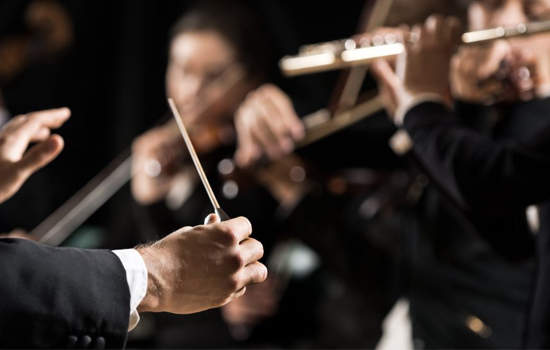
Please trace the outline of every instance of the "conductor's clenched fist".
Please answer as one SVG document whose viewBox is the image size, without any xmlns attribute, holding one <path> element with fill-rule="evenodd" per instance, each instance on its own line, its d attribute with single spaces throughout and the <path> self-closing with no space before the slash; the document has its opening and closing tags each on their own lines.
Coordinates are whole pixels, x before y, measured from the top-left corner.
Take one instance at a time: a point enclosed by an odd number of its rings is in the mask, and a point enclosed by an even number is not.
<svg viewBox="0 0 550 350">
<path fill-rule="evenodd" d="M 249 237 L 252 231 L 251 222 L 242 217 L 220 223 L 216 215 L 209 215 L 206 225 L 183 228 L 152 245 L 138 250 L 146 263 L 148 274 L 148 287 L 147 294 L 138 308 L 138 312 L 167 312 L 179 314 L 188 314 L 222 306 L 244 294 L 247 285 L 261 283 L 267 276 L 267 268 L 258 261 L 263 255 L 263 248 L 260 242 Z"/>
</svg>

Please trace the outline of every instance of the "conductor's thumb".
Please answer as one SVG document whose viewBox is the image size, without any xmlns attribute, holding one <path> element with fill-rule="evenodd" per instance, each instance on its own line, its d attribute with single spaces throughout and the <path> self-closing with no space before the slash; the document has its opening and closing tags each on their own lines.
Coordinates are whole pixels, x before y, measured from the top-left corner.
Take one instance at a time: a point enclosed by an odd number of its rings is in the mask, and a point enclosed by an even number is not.
<svg viewBox="0 0 550 350">
<path fill-rule="evenodd" d="M 205 219 L 204 223 L 205 225 L 217 223 L 221 222 L 220 218 L 215 214 L 209 214 Z"/>
</svg>

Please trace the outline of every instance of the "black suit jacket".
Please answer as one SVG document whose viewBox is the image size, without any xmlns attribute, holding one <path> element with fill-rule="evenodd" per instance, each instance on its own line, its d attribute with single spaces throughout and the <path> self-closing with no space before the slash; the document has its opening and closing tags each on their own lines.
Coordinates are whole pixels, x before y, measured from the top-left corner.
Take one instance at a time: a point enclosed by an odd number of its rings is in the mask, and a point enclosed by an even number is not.
<svg viewBox="0 0 550 350">
<path fill-rule="evenodd" d="M 403 125 L 413 140 L 415 154 L 432 179 L 443 188 L 448 195 L 464 210 L 473 211 L 490 211 L 523 208 L 527 205 L 542 202 L 548 199 L 550 191 L 550 114 L 547 124 L 542 126 L 538 131 L 528 137 L 496 142 L 490 138 L 475 132 L 463 125 L 462 120 L 444 106 L 437 103 L 423 103 L 413 108 L 407 113 Z"/>
<path fill-rule="evenodd" d="M 409 110 L 404 121 L 404 126 L 413 140 L 415 155 L 431 178 L 465 214 L 472 218 L 473 222 L 500 217 L 502 222 L 507 222 L 507 216 L 513 216 L 530 204 L 537 204 L 550 199 L 550 118 L 523 137 L 499 142 L 469 130 L 456 115 L 441 104 L 433 103 L 423 103 Z M 541 208 L 541 229 L 539 237 L 539 260 L 538 275 L 528 334 L 528 347 L 545 348 L 550 347 L 550 280 L 547 276 L 550 272 L 549 228 L 548 224 L 549 212 L 548 207 L 545 203 Z M 527 256 L 531 252 L 534 238 L 528 231 L 511 228 L 499 230 L 485 230 L 478 224 L 478 232 L 486 238 L 496 250 L 513 257 Z M 533 105 L 549 104 L 549 100 L 537 102 Z M 526 113 L 534 112 L 532 108 L 527 108 Z"/>
<path fill-rule="evenodd" d="M 2 267 L 0 287 L 0 348 L 123 348 L 126 340 L 129 320 L 130 296 L 125 271 L 118 257 L 110 251 L 102 250 L 89 250 L 70 248 L 55 248 L 20 239 L 0 239 L 0 263 Z"/>
</svg>

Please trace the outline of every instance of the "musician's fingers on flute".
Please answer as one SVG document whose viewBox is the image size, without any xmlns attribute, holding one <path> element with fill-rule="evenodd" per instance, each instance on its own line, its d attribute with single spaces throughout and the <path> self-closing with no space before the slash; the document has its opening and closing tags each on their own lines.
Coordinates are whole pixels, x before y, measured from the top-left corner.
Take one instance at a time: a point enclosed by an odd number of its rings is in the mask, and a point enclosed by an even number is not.
<svg viewBox="0 0 550 350">
<path fill-rule="evenodd" d="M 499 41 L 485 47 L 480 46 L 474 47 L 461 47 L 456 55 L 454 55 L 451 62 L 451 88 L 452 94 L 455 98 L 467 101 L 479 102 L 488 96 L 492 96 L 501 94 L 504 86 L 493 78 L 501 67 L 501 62 L 510 59 L 512 51 L 508 43 L 503 41 Z"/>
<path fill-rule="evenodd" d="M 440 15 L 433 15 L 428 17 L 425 23 L 425 31 L 428 35 L 426 39 L 428 39 L 423 41 L 423 45 L 428 46 L 437 46 L 442 45 L 444 20 L 444 17 Z"/>
<path fill-rule="evenodd" d="M 400 78 L 395 74 L 394 70 L 388 62 L 384 60 L 377 60 L 371 67 L 371 71 L 377 79 L 381 85 L 386 86 L 392 91 L 398 91 L 402 86 L 402 82 Z"/>
<path fill-rule="evenodd" d="M 371 66 L 371 70 L 378 83 L 379 96 L 381 97 L 385 108 L 388 115 L 392 116 L 395 114 L 398 104 L 397 91 L 402 88 L 402 83 L 400 78 L 395 73 L 393 69 L 387 61 L 383 60 L 378 60 Z"/>
<path fill-rule="evenodd" d="M 455 49 L 459 44 L 460 46 L 462 34 L 464 30 L 462 23 L 459 18 L 454 16 L 450 16 L 445 19 L 445 23 L 443 32 L 442 41 L 451 43 Z"/>
<path fill-rule="evenodd" d="M 425 21 L 425 33 L 430 34 L 428 40 L 423 40 L 423 45 L 427 45 L 435 47 L 444 47 L 454 52 L 454 51 L 460 42 L 462 31 L 461 21 L 456 17 L 451 16 L 447 17 L 439 15 L 432 15 Z"/>
<path fill-rule="evenodd" d="M 486 79 L 495 74 L 500 68 L 503 61 L 512 59 L 513 55 L 513 50 L 510 44 L 505 41 L 496 41 L 486 49 L 488 51 L 478 51 L 474 61 L 469 62 L 470 66 L 470 70 L 474 71 L 477 79 L 480 80 Z"/>
<path fill-rule="evenodd" d="M 406 40 L 406 45 L 405 45 L 408 50 L 415 50 L 419 49 L 420 45 L 419 43 L 422 42 L 422 38 L 424 30 L 424 27 L 420 24 L 415 24 L 411 29 L 410 34 L 410 38 L 413 40 Z"/>
</svg>

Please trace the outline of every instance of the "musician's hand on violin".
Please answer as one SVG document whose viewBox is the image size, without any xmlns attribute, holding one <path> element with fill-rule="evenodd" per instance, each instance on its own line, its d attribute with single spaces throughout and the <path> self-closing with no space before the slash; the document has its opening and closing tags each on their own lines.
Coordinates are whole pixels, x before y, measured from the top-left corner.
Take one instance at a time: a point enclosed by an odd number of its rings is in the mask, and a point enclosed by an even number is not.
<svg viewBox="0 0 550 350">
<path fill-rule="evenodd" d="M 0 130 L 0 203 L 5 201 L 15 194 L 27 179 L 35 172 L 49 163 L 58 156 L 64 145 L 63 139 L 58 135 L 51 135 L 51 129 L 59 128 L 70 116 L 70 111 L 67 107 L 31 113 L 15 117 Z M 29 149 L 31 143 L 37 144 Z"/>
<path fill-rule="evenodd" d="M 159 201 L 165 198 L 172 187 L 175 176 L 181 169 L 181 160 L 185 147 L 178 132 L 177 126 L 170 122 L 165 125 L 152 129 L 140 136 L 133 142 L 132 149 L 132 164 L 134 176 L 131 183 L 132 194 L 137 202 L 143 205 L 149 205 Z"/>
<path fill-rule="evenodd" d="M 497 41 L 491 44 L 485 45 L 465 46 L 461 47 L 453 58 L 451 64 L 451 86 L 452 96 L 456 99 L 469 102 L 478 103 L 486 103 L 504 94 L 504 84 L 497 78 L 501 69 L 503 69 L 503 62 L 511 63 L 514 59 L 513 49 L 509 42 L 503 41 Z"/>
<path fill-rule="evenodd" d="M 251 222 L 242 217 L 222 222 L 214 215 L 207 217 L 207 224 L 194 227 L 184 227 L 152 245 L 137 249 L 143 258 L 148 270 L 148 288 L 146 296 L 138 307 L 138 312 L 167 312 L 179 314 L 188 314 L 222 306 L 244 294 L 248 285 L 260 283 L 267 278 L 267 268 L 258 261 L 263 255 L 263 248 L 261 243 L 249 237 L 252 231 Z"/>
<path fill-rule="evenodd" d="M 379 83 L 379 91 L 389 113 L 393 115 L 398 108 L 408 104 L 417 96 L 424 94 L 431 94 L 439 96 L 445 100 L 449 100 L 449 79 L 450 61 L 454 51 L 459 42 L 461 30 L 460 21 L 453 17 L 445 18 L 441 16 L 435 15 L 428 18 L 424 25 L 417 25 L 412 28 L 411 35 L 418 39 L 413 42 L 403 40 L 401 34 L 399 39 L 405 44 L 405 53 L 398 57 L 395 70 L 385 61 L 380 60 L 373 64 L 372 70 Z M 408 28 L 404 27 L 402 32 L 406 32 Z"/>
<path fill-rule="evenodd" d="M 277 87 L 267 83 L 248 95 L 245 101 L 238 109 L 235 120 L 238 142 L 235 158 L 239 166 L 247 167 L 265 156 L 272 160 L 276 160 L 293 151 L 295 143 L 303 138 L 305 134 L 304 126 L 297 115 L 289 97 Z"/>
</svg>

